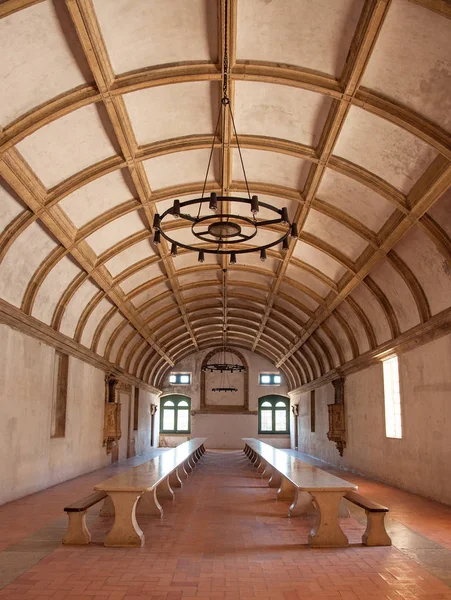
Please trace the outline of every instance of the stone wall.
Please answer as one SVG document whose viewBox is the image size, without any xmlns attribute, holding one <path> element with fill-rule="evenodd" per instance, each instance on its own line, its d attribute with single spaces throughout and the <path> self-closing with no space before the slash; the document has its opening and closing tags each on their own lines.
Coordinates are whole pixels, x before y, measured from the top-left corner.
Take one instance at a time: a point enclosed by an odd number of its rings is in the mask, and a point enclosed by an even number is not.
<svg viewBox="0 0 451 600">
<path fill-rule="evenodd" d="M 334 402 L 334 391 L 331 383 L 316 389 L 316 433 L 310 432 L 310 392 L 292 395 L 292 404 L 299 404 L 299 450 L 333 464 L 445 503 L 451 504 L 451 336 L 447 335 L 399 356 L 399 360 L 403 439 L 391 439 L 385 437 L 385 424 L 382 363 L 349 375 L 345 381 L 345 395 L 347 438 L 347 446 L 341 459 L 334 443 L 327 440 L 328 414 L 327 404 Z"/>
</svg>

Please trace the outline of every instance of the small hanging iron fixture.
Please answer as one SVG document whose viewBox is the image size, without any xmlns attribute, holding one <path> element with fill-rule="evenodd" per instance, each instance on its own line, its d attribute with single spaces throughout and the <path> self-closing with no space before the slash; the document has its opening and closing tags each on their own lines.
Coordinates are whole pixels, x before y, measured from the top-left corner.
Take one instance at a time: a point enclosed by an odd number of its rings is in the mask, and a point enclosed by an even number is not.
<svg viewBox="0 0 451 600">
<path fill-rule="evenodd" d="M 176 256 L 179 247 L 198 253 L 198 262 L 203 263 L 205 259 L 205 254 L 229 255 L 231 264 L 236 264 L 238 254 L 259 252 L 261 261 L 266 260 L 266 250 L 281 244 L 282 253 L 289 249 L 289 237 L 298 238 L 297 224 L 290 221 L 286 206 L 280 209 L 268 203 L 259 201 L 258 196 L 250 193 L 239 141 L 228 94 L 228 32 L 227 28 L 228 14 L 228 1 L 226 0 L 224 22 L 224 66 L 223 93 L 216 128 L 214 134 L 201 197 L 186 201 L 174 200 L 173 205 L 161 214 L 155 214 L 153 224 L 155 244 L 159 244 L 162 236 L 170 243 L 172 256 Z M 224 181 L 226 144 L 224 134 L 226 127 L 227 114 L 229 114 L 243 172 L 248 197 L 223 196 L 212 191 L 208 201 L 209 213 L 202 214 L 203 204 L 207 202 L 205 190 L 216 141 L 221 131 L 222 142 L 221 147 L 221 165 Z M 186 222 L 197 241 L 193 244 L 185 243 L 177 239 L 177 232 L 184 229 L 165 227 L 173 217 Z M 268 243 L 259 240 L 259 233 L 272 226 L 277 226 L 275 239 Z M 241 205 L 249 210 L 248 214 L 241 215 L 229 212 L 228 207 L 231 203 Z M 257 216 L 261 208 L 270 213 L 272 218 L 258 220 Z"/>
</svg>

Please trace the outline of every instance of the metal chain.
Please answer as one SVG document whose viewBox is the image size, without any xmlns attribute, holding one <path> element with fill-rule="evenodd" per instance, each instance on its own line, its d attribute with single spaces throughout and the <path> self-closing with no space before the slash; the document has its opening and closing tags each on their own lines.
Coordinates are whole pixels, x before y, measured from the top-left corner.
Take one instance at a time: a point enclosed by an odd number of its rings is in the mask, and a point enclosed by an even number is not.
<svg viewBox="0 0 451 600">
<path fill-rule="evenodd" d="M 227 94 L 228 90 L 228 0 L 225 0 L 224 21 L 224 61 L 223 65 L 224 69 L 223 90 L 223 99 L 228 98 Z"/>
</svg>

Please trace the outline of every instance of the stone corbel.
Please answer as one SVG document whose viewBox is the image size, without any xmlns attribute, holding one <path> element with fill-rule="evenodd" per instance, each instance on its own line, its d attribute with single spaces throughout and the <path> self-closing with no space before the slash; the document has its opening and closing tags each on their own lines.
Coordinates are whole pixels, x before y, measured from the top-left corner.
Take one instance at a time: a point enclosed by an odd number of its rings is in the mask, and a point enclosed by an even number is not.
<svg viewBox="0 0 451 600">
<path fill-rule="evenodd" d="M 334 441 L 340 456 L 343 456 L 343 452 L 346 445 L 346 426 L 345 413 L 344 390 L 344 378 L 340 378 L 332 381 L 335 393 L 334 404 L 328 404 L 329 418 L 329 429 L 327 436 L 330 441 Z"/>
<path fill-rule="evenodd" d="M 292 405 L 291 409 L 294 417 L 298 417 L 299 415 L 299 405 L 297 404 L 293 405 Z"/>
<path fill-rule="evenodd" d="M 154 416 L 156 413 L 158 409 L 158 406 L 155 404 L 150 404 L 150 408 L 149 406 L 151 416 Z"/>
</svg>

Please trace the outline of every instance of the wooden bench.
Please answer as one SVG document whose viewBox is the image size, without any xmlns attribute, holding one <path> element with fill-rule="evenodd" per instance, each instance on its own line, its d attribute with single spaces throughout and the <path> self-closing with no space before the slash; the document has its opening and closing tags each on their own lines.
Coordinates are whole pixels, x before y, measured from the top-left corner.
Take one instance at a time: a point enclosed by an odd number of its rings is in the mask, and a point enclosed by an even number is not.
<svg viewBox="0 0 451 600">
<path fill-rule="evenodd" d="M 68 528 L 62 540 L 62 544 L 88 544 L 91 539 L 91 535 L 86 525 L 86 511 L 92 506 L 105 499 L 107 496 L 106 492 L 99 491 L 93 493 L 86 497 L 64 508 L 64 510 L 68 515 Z"/>
<path fill-rule="evenodd" d="M 105 541 L 106 546 L 140 546 L 144 544 L 144 536 L 136 520 L 136 515 L 155 515 L 161 517 L 163 513 L 158 498 L 174 499 L 173 487 L 182 487 L 182 479 L 186 479 L 205 452 L 204 444 L 205 438 L 194 438 L 138 466 L 130 469 L 95 486 L 96 492 L 72 504 L 64 509 L 68 513 L 69 522 L 67 531 L 63 538 L 63 544 L 88 544 L 92 538 L 85 521 L 87 509 L 103 499 L 104 503 L 100 513 L 103 516 L 111 516 L 115 518 L 113 528 Z"/>
<path fill-rule="evenodd" d="M 350 491 L 345 494 L 345 499 L 354 504 L 364 509 L 367 517 L 367 527 L 362 537 L 362 544 L 369 546 L 390 546 L 392 542 L 385 528 L 385 516 L 389 509 L 364 497 L 354 491 Z"/>
</svg>

